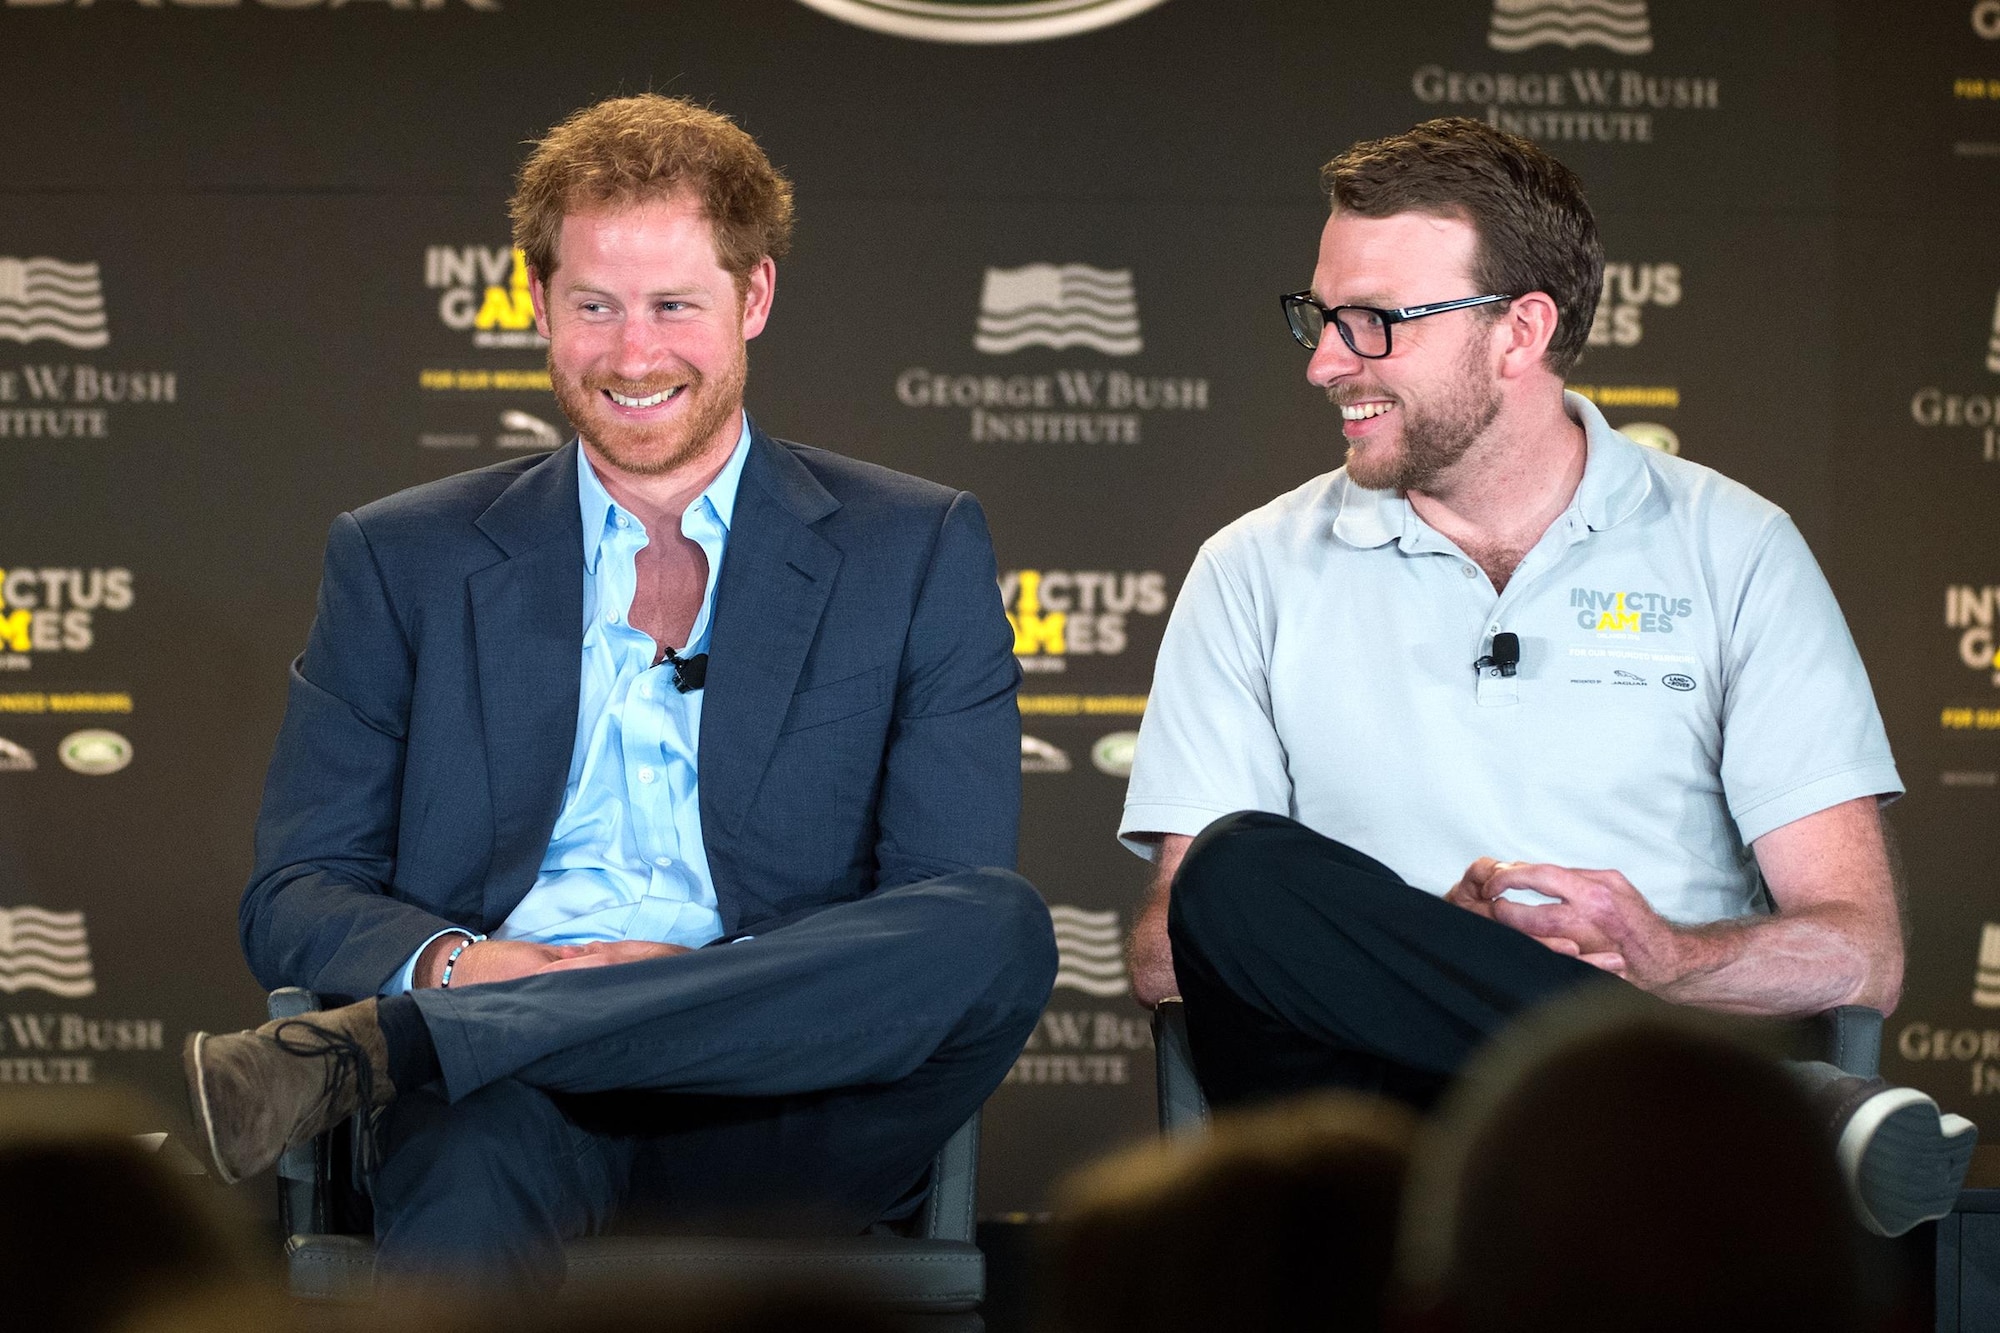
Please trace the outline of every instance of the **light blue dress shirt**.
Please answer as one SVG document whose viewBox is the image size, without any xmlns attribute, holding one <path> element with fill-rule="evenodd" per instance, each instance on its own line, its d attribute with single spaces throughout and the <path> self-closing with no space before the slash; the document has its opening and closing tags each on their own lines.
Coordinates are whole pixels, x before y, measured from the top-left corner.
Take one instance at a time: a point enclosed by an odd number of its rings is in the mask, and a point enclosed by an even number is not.
<svg viewBox="0 0 2000 1333">
<path fill-rule="evenodd" d="M 636 586 L 636 554 L 649 543 L 643 524 L 611 498 L 580 447 L 577 456 L 585 574 L 578 723 L 564 797 L 536 882 L 493 936 L 556 945 L 635 939 L 698 947 L 720 937 L 722 928 L 700 822 L 697 758 L 703 691 L 681 693 L 674 687 L 672 663 L 653 664 L 659 644 L 628 621 Z M 671 645 L 683 658 L 708 651 L 717 583 L 751 434 L 746 417 L 730 460 L 682 516 L 681 533 L 702 547 L 709 567 L 703 599 L 686 646 Z M 433 935 L 382 990 L 395 995 L 410 988 L 417 959 Z"/>
</svg>

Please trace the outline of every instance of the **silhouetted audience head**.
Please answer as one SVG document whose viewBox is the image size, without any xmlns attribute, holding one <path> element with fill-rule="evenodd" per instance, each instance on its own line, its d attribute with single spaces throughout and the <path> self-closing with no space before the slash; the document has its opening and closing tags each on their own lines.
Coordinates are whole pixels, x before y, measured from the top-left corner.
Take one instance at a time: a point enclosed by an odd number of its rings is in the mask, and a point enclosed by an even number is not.
<svg viewBox="0 0 2000 1333">
<path fill-rule="evenodd" d="M 1471 1067 L 1418 1143 L 1398 1265 L 1415 1325 L 1463 1333 L 1554 1333 L 1587 1329 L 1642 1333 L 1726 1329 L 1839 1331 L 1873 1324 L 1860 1275 L 1860 1238 L 1836 1172 L 1829 1136 L 1816 1121 L 1801 1090 L 1775 1060 L 1735 1040 L 1712 1021 L 1607 986 L 1539 1011 L 1497 1040 Z"/>
<path fill-rule="evenodd" d="M 1217 1119 L 1207 1137 L 1145 1145 L 1110 1157 L 1069 1179 L 1061 1192 L 1048 1281 L 1049 1314 L 1064 1333 L 1174 1333 L 1178 1330 L 1291 1330 L 1314 1327 L 1363 1330 L 1380 1326 L 1384 1291 L 1391 1271 L 1397 1210 L 1416 1122 L 1411 1112 L 1397 1104 L 1357 1095 L 1326 1093 Z"/>
<path fill-rule="evenodd" d="M 8 1326 L 38 1333 L 78 1333 L 111 1328 L 148 1300 L 242 1276 L 246 1254 L 229 1218 L 205 1195 L 197 1178 L 176 1171 L 153 1145 L 135 1136 L 157 1132 L 169 1120 L 149 1113 L 138 1099 L 110 1089 L 12 1089 L 0 1093 L 0 1285 Z"/>
</svg>

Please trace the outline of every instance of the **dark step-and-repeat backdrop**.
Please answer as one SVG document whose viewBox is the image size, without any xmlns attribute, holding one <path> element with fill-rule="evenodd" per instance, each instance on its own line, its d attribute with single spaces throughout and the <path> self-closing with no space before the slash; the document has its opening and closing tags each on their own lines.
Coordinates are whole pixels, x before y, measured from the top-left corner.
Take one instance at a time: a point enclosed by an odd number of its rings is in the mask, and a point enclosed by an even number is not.
<svg viewBox="0 0 2000 1333">
<path fill-rule="evenodd" d="M 1274 296 L 1307 283 L 1323 208 L 1315 168 L 1345 144 L 1446 112 L 1477 116 L 1543 141 L 1582 173 L 1610 254 L 1602 310 L 1575 384 L 1636 438 L 1736 476 L 1792 511 L 1830 573 L 1866 656 L 1911 793 L 1893 811 L 1907 864 L 1914 945 L 1907 998 L 1888 1026 L 1887 1070 L 1979 1120 L 2000 1112 L 2000 506 L 2000 0 L 1015 0 L 0 0 L 0 1085 L 129 1082 L 179 1108 L 177 1047 L 187 1029 L 246 1025 L 262 1012 L 234 930 L 258 791 L 333 514 L 402 487 L 562 441 L 503 208 L 525 142 L 582 103 L 647 88 L 693 97 L 735 114 L 797 183 L 802 223 L 770 330 L 753 348 L 750 406 L 769 430 L 975 490 L 990 512 L 1024 677 L 1025 869 L 1054 908 L 1064 961 L 1052 1005 L 987 1117 L 983 1211 L 1039 1211 L 1059 1173 L 1153 1123 L 1150 1040 L 1117 958 L 1145 871 L 1112 837 L 1164 620 L 1198 542 L 1229 519 L 1339 462 L 1338 426 L 1281 325 Z"/>
</svg>

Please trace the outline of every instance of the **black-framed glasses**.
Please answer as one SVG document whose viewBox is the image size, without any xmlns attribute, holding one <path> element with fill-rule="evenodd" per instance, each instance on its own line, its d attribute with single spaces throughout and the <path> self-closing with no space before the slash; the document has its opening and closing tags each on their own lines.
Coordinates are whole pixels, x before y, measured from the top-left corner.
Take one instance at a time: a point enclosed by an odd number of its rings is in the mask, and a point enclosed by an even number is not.
<svg viewBox="0 0 2000 1333">
<path fill-rule="evenodd" d="M 1356 355 L 1370 360 L 1389 356 L 1392 346 L 1391 325 L 1427 316 L 1515 299 L 1509 295 L 1491 294 L 1393 309 L 1353 305 L 1329 307 L 1320 304 L 1309 290 L 1282 295 L 1280 299 L 1292 337 L 1306 349 L 1316 350 L 1327 322 L 1333 323 L 1347 347 Z"/>
</svg>

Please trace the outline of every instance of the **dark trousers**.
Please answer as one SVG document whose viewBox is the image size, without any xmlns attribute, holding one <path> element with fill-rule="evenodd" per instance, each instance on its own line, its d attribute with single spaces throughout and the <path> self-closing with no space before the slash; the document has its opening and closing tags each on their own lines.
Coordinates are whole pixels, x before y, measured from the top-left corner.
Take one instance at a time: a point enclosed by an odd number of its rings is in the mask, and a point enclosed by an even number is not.
<svg viewBox="0 0 2000 1333">
<path fill-rule="evenodd" d="M 1047 908 L 1028 882 L 1004 871 L 972 871 L 888 890 L 816 913 L 754 938 L 665 958 L 452 990 L 414 992 L 445 1077 L 390 1102 L 378 1127 L 382 1162 L 373 1181 L 379 1274 L 476 1273 L 518 1285 L 551 1288 L 563 1278 L 562 1241 L 620 1225 L 854 1234 L 920 1199 L 929 1160 L 1000 1082 L 1040 1015 L 1053 983 L 1056 956 Z"/>
<path fill-rule="evenodd" d="M 1197 1074 L 1212 1104 L 1224 1107 L 1324 1087 L 1348 1087 L 1388 1095 L 1425 1109 L 1432 1104 L 1471 1053 L 1514 1015 L 1563 991 L 1607 977 L 1602 971 L 1407 884 L 1389 866 L 1290 819 L 1269 813 L 1243 812 L 1218 820 L 1193 841 L 1173 883 L 1168 930 Z"/>
</svg>

